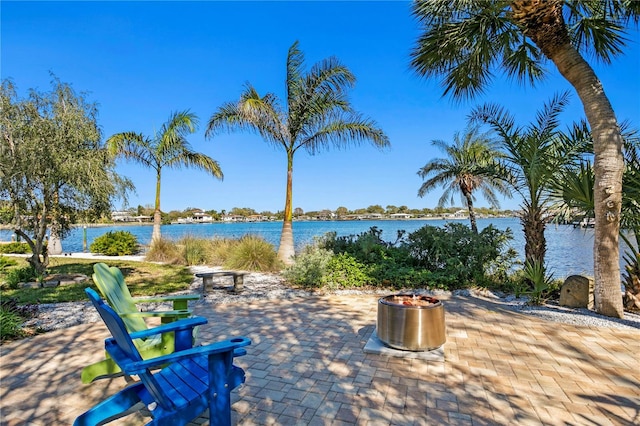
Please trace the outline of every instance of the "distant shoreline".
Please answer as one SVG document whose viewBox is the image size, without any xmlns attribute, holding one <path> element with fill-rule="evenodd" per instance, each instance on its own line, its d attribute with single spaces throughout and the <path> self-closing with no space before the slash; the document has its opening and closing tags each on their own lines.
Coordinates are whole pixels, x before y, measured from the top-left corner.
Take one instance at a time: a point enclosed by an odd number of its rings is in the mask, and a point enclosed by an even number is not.
<svg viewBox="0 0 640 426">
<path fill-rule="evenodd" d="M 468 221 L 469 217 L 453 217 L 434 216 L 430 217 L 394 218 L 369 218 L 355 219 L 313 220 L 298 220 L 294 219 L 293 222 L 309 222 L 313 223 L 332 222 L 350 222 L 373 221 L 422 221 L 435 220 Z M 153 226 L 152 222 L 118 222 L 108 223 L 80 223 L 71 225 L 74 228 L 81 228 L 85 227 L 90 228 L 110 227 L 119 226 Z M 182 223 L 174 222 L 167 224 L 162 224 L 162 226 L 177 225 L 214 224 L 254 223 L 265 223 L 282 222 L 282 220 L 264 220 L 248 221 L 222 221 L 200 222 L 195 221 Z M 500 216 L 486 217 L 480 216 L 476 219 L 516 218 L 517 216 L 502 215 Z M 12 225 L 0 224 L 0 230 L 9 230 L 13 229 Z"/>
</svg>

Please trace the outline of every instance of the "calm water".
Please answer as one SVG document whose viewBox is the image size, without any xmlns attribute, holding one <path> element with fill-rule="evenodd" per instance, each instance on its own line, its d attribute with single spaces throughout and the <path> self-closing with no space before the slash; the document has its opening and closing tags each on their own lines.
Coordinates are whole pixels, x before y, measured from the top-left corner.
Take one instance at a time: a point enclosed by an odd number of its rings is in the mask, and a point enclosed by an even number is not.
<svg viewBox="0 0 640 426">
<path fill-rule="evenodd" d="M 593 229 L 575 229 L 569 225 L 549 225 L 546 231 L 547 245 L 547 261 L 556 278 L 563 278 L 572 274 L 582 274 L 593 275 Z M 355 235 L 366 231 L 374 225 L 383 231 L 382 236 L 385 240 L 395 241 L 398 230 L 404 230 L 410 233 L 426 225 L 441 226 L 445 224 L 445 220 L 428 220 L 364 221 L 293 222 L 296 250 L 313 240 L 314 236 L 320 236 L 328 232 L 335 231 L 338 236 Z M 278 247 L 282 222 L 258 222 L 256 223 L 224 223 L 163 225 L 161 231 L 164 238 L 177 239 L 185 236 L 238 238 L 246 234 L 256 234 Z M 89 246 L 96 237 L 113 230 L 126 230 L 136 235 L 140 243 L 147 245 L 151 239 L 152 226 L 148 225 L 137 226 L 133 225 L 94 227 L 87 227 L 87 242 Z M 513 218 L 479 219 L 477 226 L 481 229 L 492 223 L 496 228 L 503 230 L 509 227 L 513 232 L 512 245 L 523 259 L 524 239 L 518 219 Z M 76 228 L 62 242 L 64 252 L 82 252 L 82 247 L 83 232 L 82 228 Z M 0 241 L 10 241 L 12 232 L 6 230 L 0 230 Z M 460 221 L 468 226 L 468 221 Z"/>
</svg>

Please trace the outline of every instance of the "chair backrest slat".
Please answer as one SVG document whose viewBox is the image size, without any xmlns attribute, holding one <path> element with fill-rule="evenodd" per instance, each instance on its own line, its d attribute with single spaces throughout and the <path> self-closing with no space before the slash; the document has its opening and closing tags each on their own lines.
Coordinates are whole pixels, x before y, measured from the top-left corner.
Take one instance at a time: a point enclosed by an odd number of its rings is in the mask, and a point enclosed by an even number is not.
<svg viewBox="0 0 640 426">
<path fill-rule="evenodd" d="M 132 298 L 121 271 L 116 267 L 110 267 L 103 263 L 95 263 L 94 268 L 93 281 L 115 311 L 121 314 L 139 312 Z M 146 330 L 148 327 L 142 317 L 125 317 L 123 318 L 127 331 L 132 332 Z"/>
</svg>

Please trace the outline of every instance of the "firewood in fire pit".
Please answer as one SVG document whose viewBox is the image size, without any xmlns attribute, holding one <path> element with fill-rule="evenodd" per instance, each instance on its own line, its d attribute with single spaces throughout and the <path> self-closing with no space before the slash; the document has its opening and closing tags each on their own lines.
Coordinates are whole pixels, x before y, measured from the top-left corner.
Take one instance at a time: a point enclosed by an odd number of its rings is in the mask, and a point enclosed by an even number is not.
<svg viewBox="0 0 640 426">
<path fill-rule="evenodd" d="M 399 305 L 410 306 L 429 306 L 438 303 L 438 299 L 429 296 L 419 295 L 395 295 L 385 299 L 390 303 Z"/>
</svg>

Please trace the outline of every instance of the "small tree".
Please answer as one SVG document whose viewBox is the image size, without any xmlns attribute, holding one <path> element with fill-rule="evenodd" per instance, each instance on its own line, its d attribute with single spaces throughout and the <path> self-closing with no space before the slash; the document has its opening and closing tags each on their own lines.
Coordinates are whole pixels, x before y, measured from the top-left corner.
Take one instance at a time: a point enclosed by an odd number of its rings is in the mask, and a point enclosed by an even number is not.
<svg viewBox="0 0 640 426">
<path fill-rule="evenodd" d="M 80 211 L 85 219 L 96 218 L 109 211 L 114 200 L 119 197 L 124 198 L 127 190 L 133 187 L 128 180 L 120 178 L 115 172 L 115 165 L 102 145 L 95 104 L 88 103 L 83 94 L 78 94 L 67 84 L 54 77 L 51 91 L 43 93 L 32 90 L 26 99 L 19 99 L 12 83 L 7 80 L 3 81 L 0 96 L 1 100 L 0 121 L 2 132 L 0 142 L 0 197 L 11 205 L 11 223 L 16 234 L 29 244 L 33 256 L 28 260 L 38 274 L 43 274 L 50 261 L 44 240 L 49 229 L 52 239 L 63 238 Z"/>
<path fill-rule="evenodd" d="M 162 221 L 160 205 L 161 175 L 163 168 L 169 168 L 192 167 L 203 170 L 219 179 L 223 179 L 223 174 L 217 161 L 206 155 L 192 151 L 185 135 L 195 132 L 197 124 L 197 116 L 185 110 L 184 112 L 173 113 L 161 129 L 150 138 L 138 133 L 130 132 L 119 133 L 110 137 L 107 142 L 110 153 L 116 156 L 121 156 L 128 160 L 134 161 L 154 170 L 156 174 L 156 188 L 152 237 L 152 241 L 158 241 L 161 236 L 160 228 Z"/>
<path fill-rule="evenodd" d="M 467 207 L 472 231 L 478 234 L 475 212 L 473 204 L 475 199 L 474 192 L 480 191 L 493 207 L 499 207 L 496 191 L 506 196 L 510 195 L 505 184 L 498 176 L 495 160 L 503 155 L 498 151 L 493 142 L 486 134 L 481 134 L 477 127 L 470 127 L 462 136 L 458 131 L 454 135 L 454 140 L 451 145 L 441 140 L 433 140 L 432 144 L 441 149 L 448 155 L 444 158 L 436 158 L 431 160 L 417 172 L 419 176 L 426 179 L 419 189 L 418 195 L 422 197 L 439 185 L 442 185 L 445 189 L 438 202 L 438 207 L 444 207 L 448 200 L 453 205 L 453 194 L 459 192 L 463 203 Z"/>
<path fill-rule="evenodd" d="M 471 122 L 486 122 L 497 134 L 504 152 L 502 160 L 502 175 L 516 193 L 522 196 L 520 220 L 522 224 L 525 238 L 525 262 L 543 265 L 546 252 L 546 240 L 544 234 L 549 215 L 550 200 L 549 196 L 554 183 L 558 180 L 562 169 L 568 165 L 577 163 L 586 146 L 583 138 L 573 137 L 559 130 L 559 116 L 568 102 L 568 92 L 555 97 L 538 112 L 535 121 L 524 127 L 516 125 L 513 116 L 502 107 L 494 104 L 489 104 L 478 107 L 473 110 L 470 117 Z"/>
</svg>

